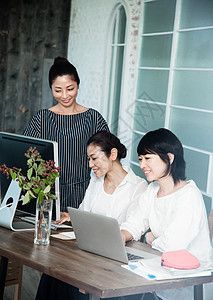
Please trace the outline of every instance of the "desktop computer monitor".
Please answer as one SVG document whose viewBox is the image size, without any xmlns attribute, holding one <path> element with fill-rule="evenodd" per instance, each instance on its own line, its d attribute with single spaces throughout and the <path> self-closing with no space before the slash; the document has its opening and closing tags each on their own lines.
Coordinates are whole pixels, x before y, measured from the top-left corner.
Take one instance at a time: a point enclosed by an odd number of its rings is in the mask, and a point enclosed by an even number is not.
<svg viewBox="0 0 213 300">
<path fill-rule="evenodd" d="M 0 132 L 0 166 L 4 163 L 10 168 L 15 167 L 22 169 L 22 174 L 26 176 L 27 170 L 27 159 L 24 155 L 30 147 L 34 147 L 38 150 L 41 155 L 42 159 L 47 160 L 51 160 L 55 161 L 56 166 L 58 166 L 58 143 L 54 141 L 47 140 L 35 138 L 30 137 L 11 133 L 4 132 Z M 52 218 L 53 220 L 60 219 L 60 206 L 59 183 L 59 178 L 56 178 L 54 192 L 57 197 L 57 200 L 54 200 Z M 17 206 L 17 211 L 27 214 L 31 215 L 35 215 L 36 209 L 36 202 L 32 199 L 29 204 L 23 205 L 20 200 Z M 0 171 L 0 203 L 3 199 L 11 182 L 11 178 L 9 179 Z"/>
</svg>

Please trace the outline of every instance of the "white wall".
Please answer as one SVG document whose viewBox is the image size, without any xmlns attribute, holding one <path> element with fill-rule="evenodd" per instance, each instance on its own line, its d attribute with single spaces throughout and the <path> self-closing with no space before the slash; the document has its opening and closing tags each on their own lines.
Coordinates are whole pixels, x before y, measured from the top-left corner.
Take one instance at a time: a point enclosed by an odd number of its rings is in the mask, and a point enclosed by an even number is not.
<svg viewBox="0 0 213 300">
<path fill-rule="evenodd" d="M 108 24 L 109 17 L 113 6 L 116 1 L 112 0 L 108 1 L 92 0 L 73 0 L 71 6 L 71 16 L 69 37 L 68 50 L 68 59 L 77 67 L 81 81 L 79 92 L 79 102 L 88 107 L 97 108 L 99 111 L 102 107 L 101 102 L 101 91 L 104 73 L 104 62 Z"/>
<path fill-rule="evenodd" d="M 106 87 L 107 73 L 109 66 L 109 43 L 108 45 L 110 23 L 116 5 L 120 3 L 124 5 L 127 15 L 127 44 L 125 60 L 126 64 L 124 71 L 124 88 L 121 102 L 120 119 L 120 132 L 119 136 L 128 148 L 130 142 L 132 129 L 133 113 L 130 113 L 130 109 L 133 109 L 134 97 L 135 78 L 137 54 L 138 32 L 140 9 L 140 1 L 134 0 L 119 1 L 113 0 L 72 0 L 70 28 L 68 48 L 68 58 L 77 68 L 81 80 L 79 92 L 78 102 L 85 106 L 94 108 L 100 111 L 106 118 L 106 109 L 107 105 L 106 92 Z"/>
</svg>

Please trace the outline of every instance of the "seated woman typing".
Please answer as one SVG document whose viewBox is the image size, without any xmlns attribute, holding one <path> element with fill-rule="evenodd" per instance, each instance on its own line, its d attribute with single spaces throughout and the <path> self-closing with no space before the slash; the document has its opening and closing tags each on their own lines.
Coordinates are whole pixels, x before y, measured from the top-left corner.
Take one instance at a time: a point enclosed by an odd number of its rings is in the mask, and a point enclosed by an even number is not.
<svg viewBox="0 0 213 300">
<path fill-rule="evenodd" d="M 193 180 L 185 181 L 185 163 L 183 155 L 183 148 L 178 138 L 169 130 L 162 128 L 148 133 L 140 140 L 137 150 L 141 168 L 146 176 L 147 180 L 151 182 L 139 202 L 139 207 L 135 214 L 129 217 L 121 226 L 122 237 L 125 243 L 133 239 L 138 240 L 141 236 L 149 227 L 151 231 L 146 234 L 146 242 L 159 251 L 163 252 L 182 249 L 186 249 L 200 260 L 210 265 L 213 263 L 213 257 L 205 206 L 201 193 Z M 162 299 L 192 299 L 193 293 L 192 287 L 175 290 L 162 291 L 157 293 Z"/>
<path fill-rule="evenodd" d="M 87 154 L 89 162 L 89 166 L 93 171 L 94 174 L 86 191 L 84 199 L 79 208 L 80 209 L 116 218 L 119 223 L 125 222 L 127 218 L 131 216 L 136 208 L 137 208 L 139 199 L 146 189 L 148 184 L 147 184 L 146 180 L 136 176 L 130 168 L 122 166 L 120 160 L 126 157 L 126 148 L 117 137 L 110 133 L 105 131 L 101 131 L 92 136 L 87 143 Z M 78 292 L 78 289 L 74 287 L 45 274 L 43 273 L 37 293 L 36 300 L 61 299 L 89 299 L 89 295 L 84 295 Z M 57 223 L 62 223 L 70 220 L 68 214 L 64 212 L 61 220 Z"/>
<path fill-rule="evenodd" d="M 146 190 L 147 186 L 146 180 L 136 176 L 132 170 L 128 167 L 123 167 L 120 160 L 126 157 L 127 149 L 116 136 L 109 132 L 102 131 L 93 135 L 87 142 L 87 154 L 89 162 L 89 167 L 93 170 L 93 174 L 82 203 L 80 204 L 79 209 L 109 216 L 117 219 L 120 224 L 126 220 L 138 205 L 138 200 L 142 193 Z M 62 223 L 70 220 L 68 213 L 63 213 L 61 220 L 57 223 Z"/>
</svg>

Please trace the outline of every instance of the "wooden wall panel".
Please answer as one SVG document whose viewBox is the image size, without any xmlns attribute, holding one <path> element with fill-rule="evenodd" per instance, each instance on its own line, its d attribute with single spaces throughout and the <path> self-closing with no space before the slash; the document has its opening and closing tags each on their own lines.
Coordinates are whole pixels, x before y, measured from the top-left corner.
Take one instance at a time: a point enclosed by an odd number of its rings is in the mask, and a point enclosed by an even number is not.
<svg viewBox="0 0 213 300">
<path fill-rule="evenodd" d="M 69 27 L 71 0 L 66 0 L 62 1 L 58 0 L 2 0 L 0 10 L 0 89 L 1 93 L 0 110 L 0 130 L 19 133 L 22 133 L 26 125 L 29 121 L 34 113 L 51 101 L 42 98 L 42 86 L 44 90 L 45 81 L 48 87 L 48 78 L 43 78 L 43 74 L 47 75 L 45 71 L 43 73 L 45 60 L 53 61 L 56 56 L 67 56 L 67 50 Z"/>
<path fill-rule="evenodd" d="M 1 129 L 3 125 L 3 121 L 1 112 L 3 111 L 4 107 L 4 102 L 6 91 L 5 92 L 6 72 L 6 67 L 7 49 L 8 29 L 8 19 L 7 14 L 9 10 L 9 5 L 8 1 L 3 1 L 0 6 L 0 93 L 1 97 L 0 104 L 0 127 Z"/>
</svg>

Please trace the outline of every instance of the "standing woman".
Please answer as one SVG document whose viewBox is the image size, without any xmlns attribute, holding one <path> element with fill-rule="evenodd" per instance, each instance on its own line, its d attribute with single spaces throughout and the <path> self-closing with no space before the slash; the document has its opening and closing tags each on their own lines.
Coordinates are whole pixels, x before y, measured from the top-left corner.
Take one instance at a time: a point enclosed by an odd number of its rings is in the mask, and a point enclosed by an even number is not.
<svg viewBox="0 0 213 300">
<path fill-rule="evenodd" d="M 50 69 L 49 74 L 49 85 L 52 90 L 53 96 L 58 103 L 54 106 L 48 109 L 43 109 L 38 111 L 24 130 L 24 135 L 50 140 L 57 141 L 59 148 L 59 164 L 61 168 L 60 181 L 60 208 L 62 212 L 67 211 L 67 206 L 78 207 L 84 198 L 85 192 L 90 180 L 90 170 L 87 159 L 87 148 L 86 144 L 88 139 L 94 134 L 99 131 L 109 131 L 106 121 L 99 112 L 91 108 L 87 108 L 77 103 L 76 99 L 77 97 L 80 81 L 76 68 L 65 58 L 57 57 Z"/>
</svg>

